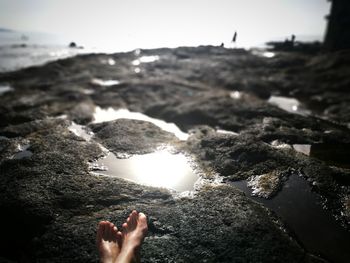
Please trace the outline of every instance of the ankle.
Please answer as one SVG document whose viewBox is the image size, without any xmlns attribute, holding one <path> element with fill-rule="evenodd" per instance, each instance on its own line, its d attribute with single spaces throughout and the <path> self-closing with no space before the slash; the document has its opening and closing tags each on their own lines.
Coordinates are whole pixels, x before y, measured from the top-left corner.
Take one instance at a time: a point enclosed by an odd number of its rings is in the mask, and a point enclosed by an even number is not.
<svg viewBox="0 0 350 263">
<path fill-rule="evenodd" d="M 134 242 L 134 243 L 126 245 L 125 248 L 126 253 L 131 254 L 135 254 L 139 253 L 141 245 L 141 242 Z"/>
<path fill-rule="evenodd" d="M 134 262 L 139 262 L 139 260 L 140 246 L 132 245 L 128 245 L 124 247 L 123 248 L 117 259 L 117 263 Z"/>
</svg>

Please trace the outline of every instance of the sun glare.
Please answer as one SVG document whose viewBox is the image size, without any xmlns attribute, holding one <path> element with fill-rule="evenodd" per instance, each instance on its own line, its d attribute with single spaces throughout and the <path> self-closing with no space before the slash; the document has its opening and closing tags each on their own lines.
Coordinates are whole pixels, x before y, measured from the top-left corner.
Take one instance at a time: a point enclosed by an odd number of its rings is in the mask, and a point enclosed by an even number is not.
<svg viewBox="0 0 350 263">
<path fill-rule="evenodd" d="M 107 167 L 107 170 L 100 173 L 118 177 L 133 181 L 137 183 L 151 186 L 169 188 L 180 192 L 193 190 L 194 184 L 199 178 L 193 171 L 185 155 L 179 153 L 177 154 L 172 154 L 166 150 L 162 150 L 153 153 L 141 155 L 136 155 L 126 159 L 118 159 L 113 153 L 109 153 L 106 158 L 98 160 L 97 164 L 101 167 Z"/>
<path fill-rule="evenodd" d="M 166 151 L 160 151 L 152 154 L 135 156 L 133 160 L 135 163 L 132 168 L 138 181 L 142 183 L 147 184 L 154 186 L 165 187 L 169 188 L 178 189 L 183 182 L 186 181 L 186 177 L 193 172 L 190 169 L 185 156 L 180 154 L 171 154 Z"/>
</svg>

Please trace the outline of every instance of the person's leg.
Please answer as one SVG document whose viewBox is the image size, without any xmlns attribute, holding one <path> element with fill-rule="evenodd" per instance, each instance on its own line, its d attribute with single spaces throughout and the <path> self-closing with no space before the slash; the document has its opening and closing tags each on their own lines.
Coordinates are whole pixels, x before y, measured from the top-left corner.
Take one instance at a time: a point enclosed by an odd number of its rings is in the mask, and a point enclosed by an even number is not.
<svg viewBox="0 0 350 263">
<path fill-rule="evenodd" d="M 96 241 L 98 250 L 99 250 L 100 260 L 101 263 L 114 263 L 116 260 L 120 252 L 122 240 L 122 234 L 114 225 L 114 224 L 108 221 L 101 221 L 98 226 L 97 233 Z"/>
<path fill-rule="evenodd" d="M 134 210 L 130 215 L 127 220 L 123 225 L 122 235 L 123 239 L 122 244 L 122 248 L 118 257 L 117 258 L 116 262 L 119 263 L 140 262 L 140 251 L 141 245 L 147 233 L 148 228 L 147 223 L 147 219 L 145 215 Z"/>
</svg>

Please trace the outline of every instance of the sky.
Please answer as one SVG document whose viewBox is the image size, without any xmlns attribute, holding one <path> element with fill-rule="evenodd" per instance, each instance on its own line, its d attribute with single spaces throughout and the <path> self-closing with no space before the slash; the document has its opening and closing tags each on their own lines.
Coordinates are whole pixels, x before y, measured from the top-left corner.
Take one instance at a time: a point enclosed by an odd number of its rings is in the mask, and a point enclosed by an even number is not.
<svg viewBox="0 0 350 263">
<path fill-rule="evenodd" d="M 63 38 L 84 45 L 99 45 L 135 48 L 137 47 L 150 48 L 159 47 L 194 46 L 202 44 L 208 44 L 219 45 L 222 41 L 228 46 L 235 30 L 238 34 L 237 41 L 238 46 L 248 46 L 261 44 L 268 40 L 287 37 L 293 34 L 300 38 L 307 36 L 322 37 L 325 31 L 326 21 L 324 17 L 329 13 L 330 5 L 327 0 L 0 0 L 0 27 L 18 30 L 47 32 L 59 35 Z"/>
</svg>

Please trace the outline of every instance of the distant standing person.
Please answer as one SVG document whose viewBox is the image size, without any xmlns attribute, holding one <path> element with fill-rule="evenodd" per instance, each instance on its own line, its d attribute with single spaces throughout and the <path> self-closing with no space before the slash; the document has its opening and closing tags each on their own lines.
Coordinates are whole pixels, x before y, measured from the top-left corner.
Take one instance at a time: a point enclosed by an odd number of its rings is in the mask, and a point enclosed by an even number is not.
<svg viewBox="0 0 350 263">
<path fill-rule="evenodd" d="M 296 37 L 293 33 L 291 36 L 291 42 L 294 47 Z"/>
<path fill-rule="evenodd" d="M 237 31 L 235 31 L 232 39 L 232 41 L 235 45 L 237 38 Z"/>
</svg>

